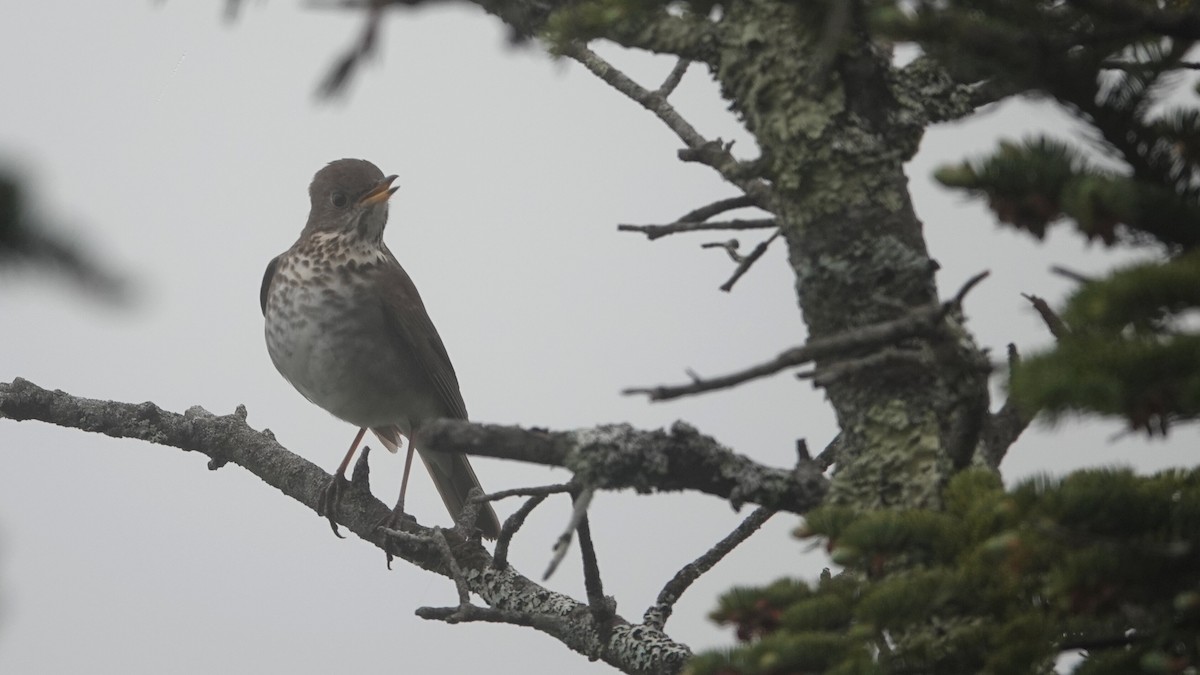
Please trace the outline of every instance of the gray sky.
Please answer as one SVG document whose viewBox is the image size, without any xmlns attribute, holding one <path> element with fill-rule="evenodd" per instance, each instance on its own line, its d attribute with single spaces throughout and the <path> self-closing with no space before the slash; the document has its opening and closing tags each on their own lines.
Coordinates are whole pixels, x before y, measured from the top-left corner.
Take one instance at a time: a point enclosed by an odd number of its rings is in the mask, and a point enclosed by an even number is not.
<svg viewBox="0 0 1200 675">
<path fill-rule="evenodd" d="M 134 278 L 138 301 L 127 309 L 107 307 L 47 274 L 0 275 L 0 382 L 19 376 L 81 396 L 155 403 L 179 412 L 195 404 L 222 415 L 245 403 L 252 426 L 271 428 L 285 446 L 332 470 L 355 430 L 309 404 L 273 370 L 263 342 L 257 292 L 265 262 L 294 242 L 307 214 L 306 184 L 325 161 L 364 157 L 400 177 L 386 241 L 416 281 L 455 363 L 469 411 L 479 421 L 570 428 L 623 420 L 650 429 L 683 419 L 757 461 L 788 467 L 800 436 L 819 450 L 836 432 L 821 393 L 786 375 L 698 398 L 656 405 L 618 395 L 621 387 L 680 381 L 686 367 L 712 375 L 762 360 L 805 339 L 782 246 L 778 245 L 727 295 L 716 290 L 732 270 L 727 257 L 697 246 L 729 235 L 680 237 L 653 242 L 614 230 L 618 222 L 664 222 L 732 192 L 705 168 L 677 162 L 678 141 L 651 116 L 575 65 L 553 61 L 535 48 L 511 49 L 498 22 L 466 7 L 392 14 L 382 35 L 382 51 L 341 102 L 317 104 L 314 87 L 361 27 L 360 16 L 301 10 L 289 2 L 250 3 L 234 25 L 220 21 L 220 3 L 46 3 L 8 3 L 0 30 L 0 157 L 33 181 L 36 210 Z M 492 625 L 448 626 L 414 618 L 417 606 L 454 604 L 452 583 L 401 564 L 388 573 L 380 552 L 356 539 L 336 540 L 322 519 L 235 466 L 209 473 L 201 456 L 34 423 L 0 423 L 0 672 L 244 673 L 415 672 L 607 672 L 534 631 Z M 1049 339 L 1019 292 L 1059 299 L 1068 287 L 1047 268 L 1057 262 L 1085 272 L 1105 269 L 1121 259 L 1061 231 L 1044 244 L 994 226 L 983 208 L 931 185 L 931 168 L 1037 127 L 1070 133 L 1067 119 L 1042 105 L 1017 101 L 963 124 L 931 131 L 909 172 L 945 296 L 982 268 L 994 273 L 966 302 L 972 330 L 999 356 L 1010 340 L 1029 352 Z M 708 548 L 742 518 L 721 501 L 701 496 L 643 496 L 600 494 L 590 515 L 606 586 L 624 617 L 637 620 L 672 572 Z M 1165 443 L 1130 436 L 1110 443 L 1118 424 L 1072 421 L 1029 431 L 1005 461 L 1006 478 L 1118 462 L 1153 468 L 1194 461 L 1195 430 L 1184 430 Z M 826 563 L 786 534 L 798 520 L 781 515 L 684 596 L 667 632 L 698 650 L 732 640 L 704 618 L 722 589 L 792 574 L 813 575 Z M 678 107 L 704 134 L 737 140 L 744 155 L 754 151 L 698 66 L 675 94 Z M 526 574 L 539 574 L 568 513 L 563 500 L 543 504 L 515 543 L 511 559 Z M 477 472 L 488 489 L 562 481 L 564 473 L 476 459 Z M 672 63 L 609 49 L 601 51 L 645 83 L 656 86 Z M 409 509 L 425 524 L 449 521 L 423 474 L 410 492 Z M 380 453 L 372 467 L 375 492 L 390 504 L 398 487 L 401 462 Z M 581 598 L 582 582 L 572 555 L 549 586 Z"/>
</svg>

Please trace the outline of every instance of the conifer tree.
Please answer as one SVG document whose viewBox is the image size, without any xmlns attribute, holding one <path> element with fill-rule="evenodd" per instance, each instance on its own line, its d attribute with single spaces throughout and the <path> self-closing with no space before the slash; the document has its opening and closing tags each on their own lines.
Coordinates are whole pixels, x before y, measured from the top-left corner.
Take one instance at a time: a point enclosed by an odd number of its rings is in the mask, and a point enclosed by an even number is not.
<svg viewBox="0 0 1200 675">
<path fill-rule="evenodd" d="M 691 673 L 1052 673 L 1060 653 L 1082 653 L 1073 673 L 1194 673 L 1200 661 L 1200 470 L 1173 470 L 1142 478 L 1127 470 L 1083 470 L 1060 479 L 1037 477 L 1006 491 L 995 472 L 974 468 L 956 475 L 943 491 L 940 508 L 863 509 L 856 505 L 828 505 L 810 513 L 795 535 L 823 542 L 840 573 L 826 572 L 816 583 L 783 580 L 764 588 L 732 589 L 711 616 L 736 627 L 741 647 L 700 655 L 689 668 Z M 952 0 L 940 2 L 873 3 L 870 23 L 873 39 L 911 42 L 958 80 L 976 82 L 981 91 L 1049 97 L 1086 124 L 1093 134 L 1079 138 L 1004 139 L 992 154 L 939 169 L 938 181 L 985 200 L 999 222 L 1041 239 L 1051 226 L 1073 227 L 1085 239 L 1147 251 L 1148 261 L 1081 283 L 1059 311 L 1031 297 L 1057 339 L 1052 349 L 1012 362 L 1011 399 L 1024 416 L 1097 415 L 1123 418 L 1131 429 L 1160 435 L 1200 415 L 1200 339 L 1194 314 L 1200 306 L 1200 175 L 1200 119 L 1184 73 L 1198 67 L 1187 58 L 1200 31 L 1200 13 L 1188 2 L 1149 3 L 1132 0 L 1003 1 Z"/>
</svg>

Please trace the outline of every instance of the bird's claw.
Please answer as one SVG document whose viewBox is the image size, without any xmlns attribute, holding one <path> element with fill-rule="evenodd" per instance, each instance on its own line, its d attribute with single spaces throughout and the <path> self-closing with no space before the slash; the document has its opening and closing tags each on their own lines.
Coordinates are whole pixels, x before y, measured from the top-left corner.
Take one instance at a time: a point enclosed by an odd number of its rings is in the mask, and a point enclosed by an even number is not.
<svg viewBox="0 0 1200 675">
<path fill-rule="evenodd" d="M 334 476 L 323 490 L 317 506 L 317 515 L 326 517 L 333 532 L 338 538 L 345 538 L 339 531 L 337 521 L 342 493 L 348 482 L 343 476 Z"/>
<path fill-rule="evenodd" d="M 402 530 L 405 523 L 414 523 L 416 522 L 414 517 L 404 512 L 402 506 L 390 511 L 388 515 L 380 519 L 375 525 L 374 530 L 387 529 Z M 384 541 L 383 547 L 386 557 L 387 568 L 390 570 L 392 561 L 394 557 L 390 549 L 389 537 L 387 533 L 383 533 Z"/>
</svg>

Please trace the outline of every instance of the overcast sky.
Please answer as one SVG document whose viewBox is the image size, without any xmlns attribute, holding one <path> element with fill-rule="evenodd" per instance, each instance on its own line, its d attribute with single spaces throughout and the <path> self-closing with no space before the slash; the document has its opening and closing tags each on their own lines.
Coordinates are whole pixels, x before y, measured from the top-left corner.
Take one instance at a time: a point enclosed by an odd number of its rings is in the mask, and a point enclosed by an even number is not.
<svg viewBox="0 0 1200 675">
<path fill-rule="evenodd" d="M 361 16 L 301 9 L 290 2 L 249 3 L 236 23 L 221 21 L 222 3 L 95 3 L 7 2 L 0 28 L 0 160 L 29 180 L 36 211 L 130 277 L 137 294 L 127 308 L 109 306 L 49 274 L 0 274 L 0 382 L 18 377 L 87 397 L 159 404 L 179 413 L 195 404 L 222 415 L 245 403 L 251 426 L 272 429 L 284 446 L 332 470 L 355 430 L 309 404 L 278 375 L 265 352 L 257 293 L 266 261 L 292 244 L 307 215 L 307 183 L 331 159 L 362 156 L 399 177 L 386 240 L 418 285 L 454 362 L 473 420 L 570 429 L 623 420 L 650 429 L 682 419 L 759 462 L 790 467 L 797 437 L 820 449 L 836 434 L 821 392 L 786 375 L 693 399 L 657 405 L 618 394 L 622 387 L 680 381 L 686 368 L 713 375 L 765 359 L 805 339 L 783 247 L 777 244 L 729 295 L 716 290 L 732 270 L 726 256 L 697 246 L 729 235 L 680 236 L 652 243 L 615 230 L 619 222 L 669 222 L 692 208 L 732 194 L 708 169 L 675 160 L 679 143 L 657 120 L 576 65 L 554 61 L 533 47 L 512 49 L 497 21 L 468 7 L 390 14 L 380 53 L 339 103 L 317 103 L 315 86 L 361 28 Z M 456 602 L 451 582 L 402 564 L 389 573 L 379 550 L 354 538 L 337 541 L 323 520 L 234 465 L 209 473 L 203 456 L 38 424 L 0 421 L 0 673 L 253 673 L 408 672 L 607 673 L 532 630 L 492 625 L 449 626 L 416 619 L 414 608 Z M 1020 291 L 1061 300 L 1067 283 L 1047 271 L 1053 263 L 1092 273 L 1123 260 L 1062 231 L 1043 244 L 996 226 L 982 207 L 932 186 L 931 169 L 1039 127 L 1070 135 L 1069 120 L 1043 105 L 1015 101 L 962 124 L 932 129 L 908 172 L 945 296 L 982 268 L 994 273 L 967 301 L 970 329 L 999 356 L 1009 341 L 1030 352 L 1049 340 Z M 730 530 L 742 518 L 721 501 L 703 496 L 641 496 L 600 494 L 590 511 L 602 574 L 621 614 L 636 621 L 669 576 Z M 1146 470 L 1193 461 L 1196 431 L 1184 429 L 1165 442 L 1115 436 L 1119 424 L 1070 421 L 1028 431 L 1005 461 L 1006 479 L 1119 461 Z M 729 643 L 732 637 L 703 618 L 723 588 L 818 572 L 825 562 L 787 534 L 798 519 L 782 514 L 688 592 L 667 631 L 698 650 Z M 701 68 L 692 68 L 674 100 L 703 134 L 735 140 L 744 155 L 754 152 Z M 518 569 L 537 576 L 568 513 L 563 499 L 543 504 L 513 546 Z M 564 473 L 476 459 L 477 474 L 489 490 L 562 481 Z M 439 500 L 420 470 L 407 504 L 422 523 L 448 524 Z M 657 86 L 671 62 L 602 50 L 647 85 Z M 392 503 L 402 462 L 376 454 L 371 474 L 377 496 Z M 577 558 L 571 556 L 549 586 L 582 598 Z M 758 234 L 738 235 L 748 249 Z"/>
</svg>

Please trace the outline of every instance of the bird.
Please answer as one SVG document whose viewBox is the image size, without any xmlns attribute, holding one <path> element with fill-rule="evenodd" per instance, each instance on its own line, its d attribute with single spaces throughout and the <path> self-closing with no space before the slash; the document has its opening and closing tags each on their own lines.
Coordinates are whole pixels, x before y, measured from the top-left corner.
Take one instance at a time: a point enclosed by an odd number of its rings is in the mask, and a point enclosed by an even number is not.
<svg viewBox="0 0 1200 675">
<path fill-rule="evenodd" d="M 394 454 L 407 438 L 408 448 L 400 495 L 386 524 L 393 527 L 404 515 L 404 501 L 414 448 L 451 515 L 457 523 L 471 489 L 481 486 L 465 454 L 428 451 L 421 447 L 421 429 L 430 421 L 443 418 L 467 420 L 467 413 L 455 370 L 413 281 L 383 241 L 389 200 L 399 187 L 374 164 L 364 159 L 338 159 L 318 170 L 309 186 L 310 214 L 295 244 L 267 264 L 260 293 L 268 354 L 280 374 L 311 402 L 359 430 L 321 498 L 317 513 L 326 517 L 338 538 L 338 506 L 349 462 L 368 429 Z M 485 538 L 498 538 L 501 526 L 489 502 L 480 506 L 475 525 Z"/>
</svg>

